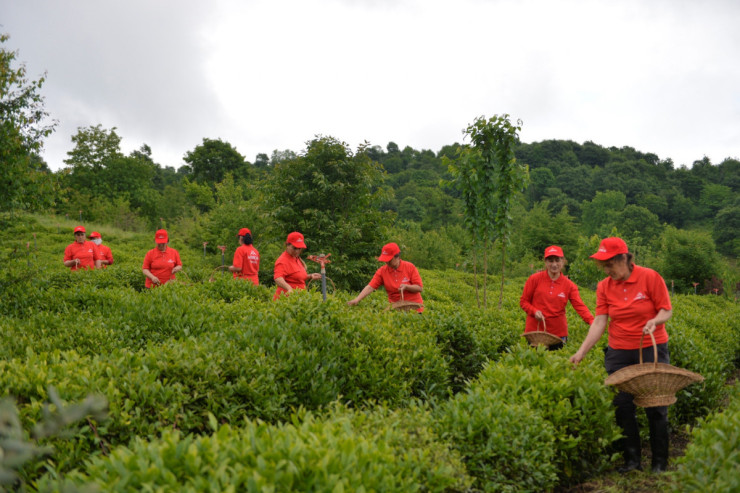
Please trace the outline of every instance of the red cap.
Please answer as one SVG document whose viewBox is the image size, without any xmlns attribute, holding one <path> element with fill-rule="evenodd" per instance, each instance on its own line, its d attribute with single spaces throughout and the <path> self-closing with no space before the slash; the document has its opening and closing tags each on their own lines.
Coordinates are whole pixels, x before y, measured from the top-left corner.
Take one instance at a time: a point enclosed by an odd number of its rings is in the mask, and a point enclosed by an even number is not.
<svg viewBox="0 0 740 493">
<path fill-rule="evenodd" d="M 307 247 L 304 241 L 304 236 L 299 232 L 291 232 L 287 237 L 286 243 L 291 245 L 296 248 L 302 249 Z"/>
<path fill-rule="evenodd" d="M 564 257 L 564 255 L 561 247 L 554 245 L 550 245 L 552 246 L 547 247 L 544 252 L 544 258 L 550 257 L 551 256 Z"/>
<path fill-rule="evenodd" d="M 74 228 L 74 233 L 81 232 L 85 233 L 85 229 L 84 226 L 78 226 Z"/>
<path fill-rule="evenodd" d="M 162 229 L 159 229 L 155 234 L 155 243 L 159 244 L 163 244 L 168 243 L 168 234 L 166 230 Z"/>
<path fill-rule="evenodd" d="M 101 238 L 101 234 L 98 232 L 94 231 L 88 236 L 91 238 Z"/>
<path fill-rule="evenodd" d="M 247 228 L 241 228 L 238 233 L 238 236 L 244 236 L 248 234 L 251 235 L 251 231 Z"/>
<path fill-rule="evenodd" d="M 625 242 L 621 238 L 615 237 L 610 237 L 602 240 L 596 253 L 589 257 L 599 260 L 607 260 L 617 255 L 628 253 L 628 248 Z"/>
<path fill-rule="evenodd" d="M 398 254 L 400 253 L 400 247 L 395 243 L 387 243 L 383 248 L 380 257 L 378 257 L 378 261 L 385 262 L 389 261 Z"/>
</svg>

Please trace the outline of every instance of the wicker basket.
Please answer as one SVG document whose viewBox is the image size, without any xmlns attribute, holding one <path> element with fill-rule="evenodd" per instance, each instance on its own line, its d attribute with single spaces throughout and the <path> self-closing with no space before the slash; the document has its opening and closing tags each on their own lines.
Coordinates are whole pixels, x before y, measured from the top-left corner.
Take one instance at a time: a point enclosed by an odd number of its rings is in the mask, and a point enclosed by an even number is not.
<svg viewBox="0 0 740 493">
<path fill-rule="evenodd" d="M 306 289 L 310 291 L 317 290 L 321 293 L 321 284 L 320 280 L 316 280 L 318 284 L 312 284 L 315 279 L 310 279 L 306 284 Z M 336 290 L 335 284 L 332 279 L 327 276 L 326 278 L 327 284 L 327 295 L 333 295 Z"/>
<path fill-rule="evenodd" d="M 541 321 L 544 330 L 540 331 L 525 332 L 521 336 L 526 338 L 531 346 L 534 347 L 541 345 L 549 347 L 564 342 L 561 338 L 553 334 L 547 332 L 546 328 L 546 324 L 544 320 L 538 320 L 538 330 Z"/>
<path fill-rule="evenodd" d="M 613 385 L 621 391 L 634 395 L 634 404 L 641 407 L 667 406 L 676 402 L 676 392 L 691 384 L 703 381 L 704 377 L 696 373 L 667 364 L 657 362 L 657 346 L 653 334 L 651 333 L 654 355 L 654 361 L 650 363 L 643 363 L 642 348 L 644 337 L 644 333 L 640 339 L 639 364 L 627 366 L 611 374 L 605 381 L 605 385 Z"/>
<path fill-rule="evenodd" d="M 400 292 L 401 300 L 396 302 L 392 302 L 388 308 L 384 309 L 387 311 L 392 309 L 401 311 L 418 310 L 419 308 L 423 308 L 424 304 L 416 302 L 404 301 L 404 296 L 403 291 Z"/>
</svg>

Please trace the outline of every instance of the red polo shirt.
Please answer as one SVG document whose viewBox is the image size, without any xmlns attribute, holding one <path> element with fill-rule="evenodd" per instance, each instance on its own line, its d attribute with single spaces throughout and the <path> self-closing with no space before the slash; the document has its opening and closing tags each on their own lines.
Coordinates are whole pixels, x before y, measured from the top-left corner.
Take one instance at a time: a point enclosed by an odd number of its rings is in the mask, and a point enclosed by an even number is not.
<svg viewBox="0 0 740 493">
<path fill-rule="evenodd" d="M 172 269 L 177 266 L 182 265 L 178 251 L 172 248 L 167 247 L 164 252 L 155 247 L 146 254 L 142 267 L 144 269 L 148 269 L 154 276 L 158 278 L 161 284 L 164 284 L 171 280 L 174 280 L 176 276 L 172 273 Z M 144 287 L 149 288 L 153 286 L 152 282 L 147 276 Z"/>
<path fill-rule="evenodd" d="M 80 261 L 79 265 L 69 267 L 73 271 L 83 269 L 95 269 L 95 261 L 101 259 L 97 250 L 97 246 L 92 241 L 86 241 L 82 243 L 74 242 L 65 248 L 64 261 L 79 259 Z"/>
<path fill-rule="evenodd" d="M 566 314 L 566 306 L 569 300 L 575 310 L 586 323 L 590 325 L 594 318 L 588 308 L 581 299 L 577 285 L 561 273 L 557 279 L 553 280 L 549 277 L 548 272 L 543 270 L 531 275 L 526 282 L 520 300 L 520 306 L 527 314 L 525 332 L 537 331 L 538 320 L 533 317 L 539 309 L 545 317 L 546 331 L 560 337 L 568 337 L 568 328 Z"/>
<path fill-rule="evenodd" d="M 258 277 L 260 258 L 259 252 L 251 245 L 247 245 L 241 244 L 235 252 L 233 260 L 233 266 L 241 269 L 241 271 L 232 273 L 234 278 L 249 279 L 257 286 L 259 283 Z"/>
<path fill-rule="evenodd" d="M 609 319 L 608 334 L 608 346 L 614 349 L 639 349 L 643 329 L 647 321 L 655 317 L 660 309 L 671 310 L 672 308 L 666 284 L 662 277 L 654 270 L 635 265 L 628 279 L 624 281 L 615 281 L 609 277 L 599 282 L 597 289 L 597 300 L 596 315 L 608 315 Z M 668 342 L 668 335 L 665 329 L 665 324 L 657 325 L 653 334 L 657 344 Z M 648 346 L 653 345 L 648 336 L 643 345 Z"/>
<path fill-rule="evenodd" d="M 398 269 L 391 268 L 388 264 L 384 265 L 378 269 L 369 284 L 373 289 L 377 289 L 383 285 L 387 293 L 389 302 L 391 303 L 402 300 L 399 289 L 401 284 L 411 284 L 423 287 L 422 280 L 417 269 L 412 263 L 401 260 Z M 404 301 L 423 303 L 421 293 L 404 291 Z M 422 312 L 424 308 L 420 308 L 416 311 Z"/>
<path fill-rule="evenodd" d="M 103 264 L 102 266 L 104 269 L 107 265 L 112 265 L 114 261 L 111 249 L 105 245 L 96 245 L 100 258 L 100 260 L 104 260 L 108 261 L 108 264 Z"/>
<path fill-rule="evenodd" d="M 305 289 L 305 282 L 308 277 L 306 269 L 300 258 L 293 257 L 285 250 L 278 258 L 275 263 L 274 272 L 274 279 L 282 277 L 291 288 L 296 289 Z M 282 294 L 286 292 L 282 287 L 278 286 L 274 296 L 272 300 L 278 299 Z"/>
</svg>

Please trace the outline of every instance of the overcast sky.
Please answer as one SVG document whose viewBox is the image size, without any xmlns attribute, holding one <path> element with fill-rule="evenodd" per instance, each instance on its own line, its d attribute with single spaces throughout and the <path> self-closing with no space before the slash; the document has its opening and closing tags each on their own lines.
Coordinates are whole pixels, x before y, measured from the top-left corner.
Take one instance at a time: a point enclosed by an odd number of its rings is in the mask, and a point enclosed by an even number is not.
<svg viewBox="0 0 740 493">
<path fill-rule="evenodd" d="M 33 81 L 47 71 L 47 80 L 42 89 L 49 115 L 60 122 L 55 133 L 46 142 L 44 156 L 51 169 L 61 169 L 78 128 L 100 124 L 107 129 L 117 127 L 125 154 L 147 143 L 161 166 L 181 167 L 183 156 L 206 138 L 227 140 L 252 163 L 257 154 L 289 149 L 300 153 L 315 135 L 331 135 L 354 147 L 366 140 L 384 148 L 389 142 L 437 152 L 442 146 L 462 141 L 462 130 L 477 117 L 507 113 L 523 122 L 520 138 L 526 143 L 558 138 L 618 147 L 629 146 L 687 166 L 706 155 L 715 165 L 728 157 L 740 158 L 740 1 L 734 0 L 519 0 L 125 0 L 0 0 L 0 31 L 11 36 L 3 47 L 16 51 Z"/>
</svg>

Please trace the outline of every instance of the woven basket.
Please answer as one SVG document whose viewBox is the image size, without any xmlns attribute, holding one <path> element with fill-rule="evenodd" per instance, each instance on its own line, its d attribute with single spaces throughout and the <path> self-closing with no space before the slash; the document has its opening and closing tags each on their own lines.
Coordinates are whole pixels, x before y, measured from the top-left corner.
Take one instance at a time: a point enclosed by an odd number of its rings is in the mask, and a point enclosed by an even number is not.
<svg viewBox="0 0 740 493">
<path fill-rule="evenodd" d="M 387 311 L 392 309 L 402 311 L 417 310 L 425 305 L 421 303 L 416 302 L 404 301 L 404 295 L 402 290 L 400 293 L 401 297 L 401 301 L 393 302 L 385 310 Z"/>
<path fill-rule="evenodd" d="M 644 333 L 640 339 L 639 364 L 627 366 L 611 374 L 605 381 L 605 385 L 613 385 L 621 391 L 634 395 L 634 404 L 641 407 L 669 406 L 677 401 L 675 393 L 692 383 L 702 382 L 704 378 L 699 374 L 667 364 L 657 362 L 657 346 L 652 332 L 651 334 L 654 356 L 654 362 L 648 363 L 643 363 L 642 348 L 644 337 Z"/>
<path fill-rule="evenodd" d="M 544 320 L 538 320 L 537 329 L 541 321 L 544 330 L 540 331 L 525 332 L 521 336 L 526 338 L 531 346 L 534 347 L 541 345 L 549 347 L 564 342 L 561 338 L 553 334 L 547 332 L 546 328 L 546 324 Z"/>
<path fill-rule="evenodd" d="M 306 289 L 311 291 L 316 290 L 321 293 L 321 285 L 320 280 L 316 280 L 318 284 L 314 285 L 312 284 L 315 279 L 310 279 L 306 284 Z M 327 295 L 333 295 L 336 290 L 335 285 L 331 278 L 330 279 L 327 275 L 326 279 L 327 283 Z"/>
</svg>

